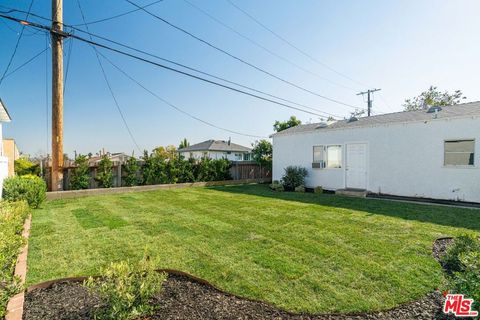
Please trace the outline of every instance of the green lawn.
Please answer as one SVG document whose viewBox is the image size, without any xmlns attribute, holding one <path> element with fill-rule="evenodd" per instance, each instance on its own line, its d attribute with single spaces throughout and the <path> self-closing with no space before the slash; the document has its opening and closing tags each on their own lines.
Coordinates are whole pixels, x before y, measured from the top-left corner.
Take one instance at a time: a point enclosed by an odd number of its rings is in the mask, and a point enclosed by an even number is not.
<svg viewBox="0 0 480 320">
<path fill-rule="evenodd" d="M 442 270 L 431 255 L 432 243 L 437 237 L 480 232 L 480 210 L 341 197 L 327 194 L 276 193 L 263 186 L 251 185 L 225 187 L 178 189 L 50 201 L 43 208 L 34 212 L 28 259 L 28 284 L 61 277 L 98 274 L 100 269 L 111 262 L 126 259 L 140 259 L 145 251 L 161 260 L 159 267 L 178 269 L 208 280 L 224 290 L 243 296 L 267 301 L 287 310 L 308 312 L 353 311 L 385 309 L 418 298 L 443 284 Z"/>
</svg>

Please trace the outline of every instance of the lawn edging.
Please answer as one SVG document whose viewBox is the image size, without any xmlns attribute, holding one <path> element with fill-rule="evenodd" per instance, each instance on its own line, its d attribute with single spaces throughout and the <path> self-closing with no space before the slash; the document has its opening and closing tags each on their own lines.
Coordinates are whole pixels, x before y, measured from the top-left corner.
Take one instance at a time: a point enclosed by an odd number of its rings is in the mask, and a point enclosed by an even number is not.
<svg viewBox="0 0 480 320">
<path fill-rule="evenodd" d="M 28 240 L 30 233 L 32 215 L 30 214 L 25 221 L 23 227 L 22 236 L 27 239 L 26 243 L 22 249 L 17 259 L 14 275 L 20 278 L 21 285 L 25 284 L 27 269 L 28 243 Z M 7 313 L 4 320 L 22 320 L 24 303 L 25 296 L 24 295 L 24 290 L 10 299 L 7 305 Z"/>
<path fill-rule="evenodd" d="M 250 184 L 261 183 L 267 183 L 271 182 L 271 178 L 261 178 L 259 179 L 226 180 L 222 181 L 198 182 L 189 183 L 167 184 L 150 185 L 127 187 L 105 188 L 78 190 L 61 191 L 47 192 L 47 200 L 51 200 L 72 198 L 83 197 L 91 195 L 101 195 L 122 193 L 135 192 L 148 191 L 166 189 L 173 189 L 193 187 L 223 186 L 230 185 Z"/>
</svg>

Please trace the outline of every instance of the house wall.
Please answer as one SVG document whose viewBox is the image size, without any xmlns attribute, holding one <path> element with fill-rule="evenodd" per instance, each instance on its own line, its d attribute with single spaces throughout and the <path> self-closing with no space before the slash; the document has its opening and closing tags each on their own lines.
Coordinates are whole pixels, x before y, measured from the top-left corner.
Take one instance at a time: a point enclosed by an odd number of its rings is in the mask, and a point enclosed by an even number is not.
<svg viewBox="0 0 480 320">
<path fill-rule="evenodd" d="M 367 142 L 367 190 L 372 192 L 404 196 L 433 198 L 480 202 L 480 118 L 466 118 L 462 119 L 433 119 L 429 121 L 392 124 L 371 127 L 317 131 L 312 133 L 304 133 L 273 137 L 273 180 L 280 180 L 286 166 L 295 165 L 306 167 L 309 172 L 305 182 L 308 187 L 322 186 L 332 190 L 345 188 L 345 152 L 347 143 L 360 142 Z M 457 139 L 471 139 L 475 139 L 475 162 L 473 167 L 444 167 L 444 140 Z M 313 145 L 342 144 L 342 169 L 312 169 Z"/>
<path fill-rule="evenodd" d="M 225 158 L 231 161 L 243 161 L 243 154 L 245 153 L 239 152 L 231 152 L 231 154 L 227 154 L 227 152 L 215 151 L 207 151 L 207 156 L 212 159 L 220 159 Z M 200 159 L 204 157 L 204 152 L 202 151 L 196 151 L 192 152 L 180 152 L 180 154 L 184 156 L 187 159 L 191 157 L 195 158 L 196 159 Z M 242 156 L 237 156 L 240 155 Z"/>
<path fill-rule="evenodd" d="M 3 186 L 3 182 L 6 177 L 8 177 L 8 163 L 9 163 L 8 159 L 5 155 L 3 147 L 3 143 L 1 144 L 0 145 L 0 199 L 2 196 Z M 2 125 L 0 122 L 0 141 L 3 141 Z"/>
<path fill-rule="evenodd" d="M 15 140 L 11 139 L 4 139 L 3 142 L 3 155 L 7 157 L 8 159 L 8 175 L 9 177 L 14 175 L 14 164 L 15 160 L 19 159 L 20 155 L 19 151 L 16 145 Z"/>
</svg>

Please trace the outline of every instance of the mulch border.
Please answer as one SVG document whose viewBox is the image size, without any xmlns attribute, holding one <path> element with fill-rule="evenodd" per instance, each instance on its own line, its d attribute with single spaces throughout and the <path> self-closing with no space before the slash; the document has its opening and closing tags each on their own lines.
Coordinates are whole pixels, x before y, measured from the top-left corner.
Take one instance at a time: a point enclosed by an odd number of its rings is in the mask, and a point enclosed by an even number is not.
<svg viewBox="0 0 480 320">
<path fill-rule="evenodd" d="M 23 227 L 22 236 L 27 240 L 18 257 L 17 258 L 14 275 L 20 278 L 21 282 L 21 285 L 24 285 L 26 279 L 27 267 L 28 245 L 28 240 L 30 233 L 31 222 L 32 216 L 30 214 L 25 221 Z M 7 305 L 7 313 L 4 320 L 22 320 L 24 304 L 25 294 L 25 290 L 10 298 L 10 299 Z"/>
</svg>

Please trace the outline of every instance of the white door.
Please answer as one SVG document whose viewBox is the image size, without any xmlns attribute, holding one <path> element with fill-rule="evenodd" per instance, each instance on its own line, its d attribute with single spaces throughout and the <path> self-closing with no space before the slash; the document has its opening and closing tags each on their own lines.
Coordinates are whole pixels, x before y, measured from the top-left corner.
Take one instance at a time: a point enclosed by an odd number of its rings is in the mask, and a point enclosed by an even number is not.
<svg viewBox="0 0 480 320">
<path fill-rule="evenodd" d="M 346 151 L 346 188 L 350 188 L 359 189 L 365 190 L 367 186 L 367 145 L 364 143 L 357 143 L 353 144 L 347 144 Z"/>
</svg>

